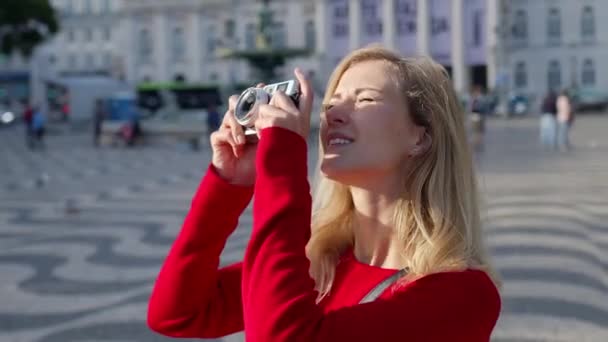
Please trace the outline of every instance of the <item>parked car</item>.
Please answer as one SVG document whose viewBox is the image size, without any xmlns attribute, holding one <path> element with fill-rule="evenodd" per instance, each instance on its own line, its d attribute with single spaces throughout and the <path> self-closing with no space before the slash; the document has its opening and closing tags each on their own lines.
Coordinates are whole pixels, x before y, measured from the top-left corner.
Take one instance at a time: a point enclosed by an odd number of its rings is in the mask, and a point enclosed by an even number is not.
<svg viewBox="0 0 608 342">
<path fill-rule="evenodd" d="M 570 91 L 570 93 L 574 109 L 574 110 L 578 112 L 583 111 L 606 111 L 608 108 L 608 92 L 604 91 L 594 88 L 578 88 Z"/>
</svg>

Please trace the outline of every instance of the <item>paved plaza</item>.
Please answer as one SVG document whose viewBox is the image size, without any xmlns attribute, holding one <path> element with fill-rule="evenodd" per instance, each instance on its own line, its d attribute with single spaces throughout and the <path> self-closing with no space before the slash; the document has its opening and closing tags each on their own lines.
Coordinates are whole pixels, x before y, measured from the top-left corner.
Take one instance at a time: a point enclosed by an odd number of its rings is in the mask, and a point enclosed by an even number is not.
<svg viewBox="0 0 608 342">
<path fill-rule="evenodd" d="M 0 342 L 141 341 L 170 341 L 149 331 L 145 323 L 147 302 L 155 277 L 188 209 L 190 199 L 210 159 L 207 146 L 197 153 L 181 145 L 150 146 L 132 149 L 106 147 L 95 150 L 90 136 L 67 131 L 49 136 L 46 151 L 26 150 L 22 127 L 0 130 Z M 486 236 L 493 259 L 502 277 L 503 311 L 493 339 L 498 342 L 517 341 L 608 341 L 608 133 L 608 116 L 589 115 L 578 117 L 572 136 L 574 150 L 563 153 L 541 150 L 537 145 L 537 119 L 489 120 L 485 148 L 475 156 L 480 170 L 479 178 L 483 193 Z M 252 219 L 248 209 L 223 252 L 222 265 L 241 259 L 249 236 Z M 236 334 L 220 341 L 243 341 L 242 335 Z M 313 160 L 317 148 L 313 144 L 310 151 Z"/>
</svg>

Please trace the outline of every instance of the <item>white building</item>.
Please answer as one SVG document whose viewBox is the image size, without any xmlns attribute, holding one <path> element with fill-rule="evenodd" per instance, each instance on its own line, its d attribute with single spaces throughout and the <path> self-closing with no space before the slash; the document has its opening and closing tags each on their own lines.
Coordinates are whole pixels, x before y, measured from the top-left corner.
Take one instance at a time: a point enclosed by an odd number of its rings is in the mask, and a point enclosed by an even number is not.
<svg viewBox="0 0 608 342">
<path fill-rule="evenodd" d="M 600 33 L 608 32 L 608 22 L 600 19 L 608 12 L 608 1 L 600 0 L 538 0 L 534 1 L 512 0 L 505 9 L 509 30 L 506 41 L 507 50 L 505 61 L 509 86 L 516 91 L 533 95 L 539 98 L 551 88 L 558 90 L 571 87 L 592 87 L 600 89 L 608 89 L 608 66 L 605 62 L 608 58 L 608 38 Z"/>
<path fill-rule="evenodd" d="M 318 89 L 322 87 L 338 60 L 351 50 L 377 41 L 406 55 L 429 55 L 444 65 L 452 74 L 457 90 L 464 92 L 473 84 L 481 84 L 491 88 L 502 84 L 506 89 L 539 97 L 551 86 L 555 88 L 578 86 L 608 88 L 608 66 L 600 62 L 608 57 L 608 39 L 598 33 L 607 32 L 608 24 L 600 20 L 602 13 L 608 13 L 608 1 L 598 0 L 272 0 L 275 23 L 273 42 L 278 47 L 315 49 L 312 57 L 293 60 L 282 71 L 284 77 L 289 77 L 295 64 L 315 73 Z M 162 82 L 183 79 L 188 82 L 229 84 L 255 82 L 245 62 L 223 59 L 221 55 L 224 49 L 246 50 L 255 47 L 256 26 L 262 3 L 258 0 L 51 0 L 60 13 L 61 32 L 36 55 L 33 69 L 52 75 L 105 74 L 124 79 L 134 84 L 144 81 Z M 0 61 L 0 71 L 22 69 L 28 64 L 16 57 Z"/>
<path fill-rule="evenodd" d="M 45 47 L 50 60 L 51 67 L 60 75 L 106 74 L 120 77 L 120 64 L 123 57 L 120 47 L 121 14 L 124 0 L 51 0 L 59 16 L 61 30 Z"/>
<path fill-rule="evenodd" d="M 128 41 L 125 46 L 127 59 L 128 79 L 136 82 L 145 81 L 162 81 L 184 79 L 188 82 L 221 83 L 247 82 L 251 81 L 249 70 L 245 62 L 225 59 L 221 57 L 222 51 L 226 49 L 240 50 L 253 49 L 255 45 L 258 15 L 262 5 L 259 1 L 246 0 L 125 0 L 125 34 Z M 277 48 L 304 48 L 307 44 L 314 50 L 314 3 L 310 1 L 275 1 L 271 5 L 274 12 L 275 30 L 273 42 Z M 305 63 L 310 68 L 311 60 Z"/>
</svg>

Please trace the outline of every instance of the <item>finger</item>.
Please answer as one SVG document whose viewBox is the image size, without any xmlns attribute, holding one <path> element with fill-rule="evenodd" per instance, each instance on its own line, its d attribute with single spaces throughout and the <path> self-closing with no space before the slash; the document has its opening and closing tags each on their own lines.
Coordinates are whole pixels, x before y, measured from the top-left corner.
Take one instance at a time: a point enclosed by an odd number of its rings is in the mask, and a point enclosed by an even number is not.
<svg viewBox="0 0 608 342">
<path fill-rule="evenodd" d="M 284 119 L 293 114 L 291 114 L 284 110 L 275 106 L 268 104 L 261 104 L 258 108 L 258 118 L 263 120 L 271 121 L 275 119 Z"/>
<path fill-rule="evenodd" d="M 264 83 L 258 83 L 256 86 L 256 88 L 262 88 L 266 86 L 266 84 Z"/>
<path fill-rule="evenodd" d="M 229 109 L 224 116 L 223 122 L 222 126 L 230 130 L 233 136 L 233 140 L 238 144 L 243 144 L 245 140 L 242 126 L 238 123 L 234 115 L 234 110 Z"/>
<path fill-rule="evenodd" d="M 242 150 L 242 146 L 237 144 L 233 137 L 233 135 L 230 129 L 222 129 L 211 134 L 210 142 L 211 140 L 211 145 L 216 147 L 221 146 L 230 145 L 231 148 L 235 157 L 240 157 Z"/>
<path fill-rule="evenodd" d="M 232 110 L 233 112 L 236 107 L 237 102 L 239 97 L 238 95 L 233 95 L 231 96 L 230 96 L 228 101 L 229 103 L 228 111 Z"/>
<path fill-rule="evenodd" d="M 300 85 L 300 89 L 299 108 L 300 112 L 304 113 L 309 116 L 312 109 L 314 95 L 311 83 L 301 70 L 300 68 L 295 68 L 294 73 Z"/>
<path fill-rule="evenodd" d="M 299 113 L 299 109 L 296 106 L 293 100 L 289 97 L 282 91 L 278 91 L 273 94 L 270 103 L 270 105 L 284 110 L 290 113 L 295 114 Z"/>
</svg>

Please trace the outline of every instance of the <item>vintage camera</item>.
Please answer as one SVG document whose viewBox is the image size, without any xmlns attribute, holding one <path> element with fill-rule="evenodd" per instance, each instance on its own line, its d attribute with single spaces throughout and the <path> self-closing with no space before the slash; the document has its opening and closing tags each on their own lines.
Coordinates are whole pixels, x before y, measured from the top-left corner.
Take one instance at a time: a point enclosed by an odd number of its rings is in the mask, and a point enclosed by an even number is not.
<svg viewBox="0 0 608 342">
<path fill-rule="evenodd" d="M 300 94 L 299 83 L 295 79 L 281 82 L 268 85 L 262 88 L 258 88 L 252 87 L 245 90 L 239 97 L 236 104 L 234 112 L 235 117 L 238 123 L 243 126 L 247 142 L 253 142 L 257 140 L 257 133 L 254 126 L 257 116 L 257 107 L 261 104 L 267 104 L 271 101 L 272 94 L 279 90 L 283 92 L 292 99 L 297 107 Z"/>
</svg>

